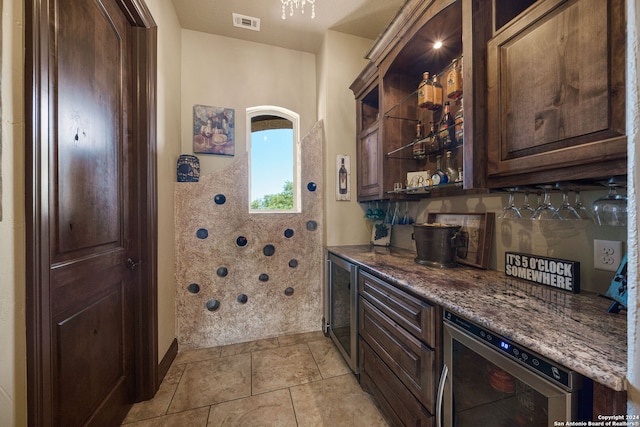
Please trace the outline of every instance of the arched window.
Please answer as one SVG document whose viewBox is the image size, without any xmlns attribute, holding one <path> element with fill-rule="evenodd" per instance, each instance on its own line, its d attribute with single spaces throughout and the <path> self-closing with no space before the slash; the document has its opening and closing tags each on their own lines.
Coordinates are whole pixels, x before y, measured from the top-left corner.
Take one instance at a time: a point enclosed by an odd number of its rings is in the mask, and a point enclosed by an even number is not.
<svg viewBox="0 0 640 427">
<path fill-rule="evenodd" d="M 254 213 L 262 213 L 301 212 L 299 184 L 300 180 L 299 115 L 289 110 L 273 106 L 260 106 L 247 109 L 247 144 L 249 155 L 249 212 Z"/>
</svg>

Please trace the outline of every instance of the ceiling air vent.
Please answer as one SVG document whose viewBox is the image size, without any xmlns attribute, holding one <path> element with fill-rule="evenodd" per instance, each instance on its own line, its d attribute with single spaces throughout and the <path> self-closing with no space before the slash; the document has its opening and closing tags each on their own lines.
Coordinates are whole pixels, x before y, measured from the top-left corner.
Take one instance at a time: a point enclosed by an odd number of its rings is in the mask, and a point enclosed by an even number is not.
<svg viewBox="0 0 640 427">
<path fill-rule="evenodd" d="M 242 15 L 236 13 L 232 13 L 233 19 L 233 25 L 236 27 L 247 29 L 255 31 L 260 31 L 260 19 L 258 18 Z"/>
</svg>

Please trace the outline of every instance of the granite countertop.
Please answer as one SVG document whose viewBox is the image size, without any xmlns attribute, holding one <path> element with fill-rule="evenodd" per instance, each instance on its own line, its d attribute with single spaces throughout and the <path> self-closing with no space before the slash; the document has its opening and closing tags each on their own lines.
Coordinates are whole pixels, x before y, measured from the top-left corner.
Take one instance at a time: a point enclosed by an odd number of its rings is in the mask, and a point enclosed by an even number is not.
<svg viewBox="0 0 640 427">
<path fill-rule="evenodd" d="M 462 266 L 451 269 L 437 269 L 414 263 L 415 252 L 403 249 L 378 247 L 367 245 L 327 247 L 329 251 L 358 264 L 364 269 L 407 291 L 424 298 L 497 333 L 509 337 L 515 342 L 617 391 L 626 390 L 627 346 L 627 335 L 626 310 L 616 314 L 608 314 L 609 300 L 591 293 L 583 292 L 576 294 L 508 277 L 502 272 Z"/>
</svg>

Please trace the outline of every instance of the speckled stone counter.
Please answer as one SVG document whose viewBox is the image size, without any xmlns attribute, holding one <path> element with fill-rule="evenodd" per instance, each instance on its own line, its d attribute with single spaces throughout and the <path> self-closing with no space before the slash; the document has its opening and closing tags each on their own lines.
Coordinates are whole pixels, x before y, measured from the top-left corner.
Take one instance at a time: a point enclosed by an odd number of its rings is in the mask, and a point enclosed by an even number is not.
<svg viewBox="0 0 640 427">
<path fill-rule="evenodd" d="M 626 390 L 627 327 L 625 310 L 618 314 L 606 313 L 611 301 L 590 293 L 574 294 L 508 277 L 502 272 L 478 269 L 462 266 L 451 269 L 438 269 L 415 264 L 415 252 L 402 249 L 360 245 L 327 247 L 329 251 L 358 264 L 364 269 L 409 292 L 426 299 L 500 334 L 511 338 L 515 342 L 617 391 Z"/>
</svg>

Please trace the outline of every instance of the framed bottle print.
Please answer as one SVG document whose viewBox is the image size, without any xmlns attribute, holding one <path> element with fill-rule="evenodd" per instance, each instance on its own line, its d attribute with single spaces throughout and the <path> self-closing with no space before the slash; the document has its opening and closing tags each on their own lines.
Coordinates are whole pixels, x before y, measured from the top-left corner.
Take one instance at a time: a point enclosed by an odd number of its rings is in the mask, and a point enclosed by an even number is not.
<svg viewBox="0 0 640 427">
<path fill-rule="evenodd" d="M 351 194 L 350 175 L 350 157 L 347 155 L 337 155 L 336 172 L 336 200 L 341 201 L 347 201 L 351 199 L 350 194 Z"/>
</svg>

